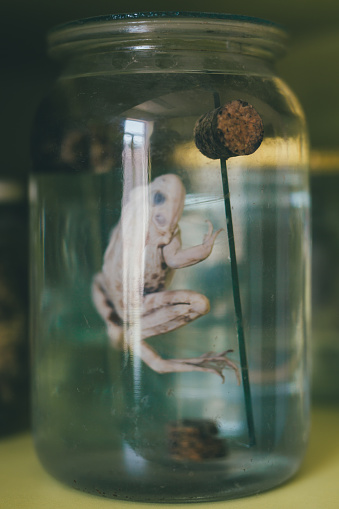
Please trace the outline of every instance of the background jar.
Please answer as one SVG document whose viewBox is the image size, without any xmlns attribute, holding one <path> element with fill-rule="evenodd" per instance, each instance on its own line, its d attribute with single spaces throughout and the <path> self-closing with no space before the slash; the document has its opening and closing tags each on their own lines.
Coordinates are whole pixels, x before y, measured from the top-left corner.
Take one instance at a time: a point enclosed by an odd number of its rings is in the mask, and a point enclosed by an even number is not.
<svg viewBox="0 0 339 509">
<path fill-rule="evenodd" d="M 337 269 L 337 262 L 339 251 L 339 245 L 337 221 L 339 210 L 338 198 L 339 184 L 338 157 L 336 151 L 314 151 L 312 155 L 311 178 L 310 178 L 312 198 L 312 279 L 313 283 L 312 294 L 312 396 L 315 404 L 325 404 L 338 405 L 339 399 L 338 370 L 339 352 L 338 331 L 339 279 Z"/>
<path fill-rule="evenodd" d="M 29 428 L 30 421 L 29 408 L 29 382 L 30 378 L 29 367 L 29 351 L 27 327 L 28 315 L 28 219 L 27 188 L 24 182 L 19 179 L 2 178 L 0 180 L 0 436 L 11 434 Z"/>
<path fill-rule="evenodd" d="M 279 27 L 264 21 L 226 15 L 156 13 L 105 17 L 71 23 L 55 29 L 49 36 L 50 53 L 61 60 L 64 68 L 55 87 L 38 110 L 33 136 L 33 171 L 30 185 L 31 211 L 33 376 L 34 438 L 41 461 L 52 474 L 75 487 L 95 494 L 146 501 L 187 501 L 226 499 L 256 493 L 286 481 L 300 465 L 307 442 L 309 406 L 306 349 L 309 325 L 309 229 L 308 150 L 304 118 L 296 97 L 274 73 L 274 61 L 283 51 L 285 34 Z M 236 366 L 240 365 L 221 173 L 220 162 L 203 156 L 194 145 L 193 130 L 198 118 L 216 107 L 216 96 L 222 104 L 239 99 L 253 105 L 264 122 L 264 141 L 255 153 L 227 161 L 249 372 L 252 431 L 248 425 L 249 408 L 233 369 L 223 370 L 224 382 L 214 371 L 159 373 L 140 359 L 139 351 L 145 315 L 142 310 L 144 296 L 166 290 L 166 280 L 152 287 L 145 275 L 152 243 L 148 228 L 153 215 L 152 184 L 158 177 L 175 175 L 186 191 L 182 215 L 178 221 L 184 248 L 201 245 L 210 221 L 215 231 L 221 229 L 210 255 L 201 263 L 177 270 L 168 288 L 178 296 L 182 290 L 198 293 L 201 302 L 209 301 L 210 311 L 196 320 L 145 341 L 164 359 L 192 359 L 233 349 L 227 356 Z M 108 299 L 102 304 L 113 307 L 106 325 L 93 301 L 93 282 L 101 270 L 112 233 L 120 225 L 123 231 L 115 245 L 121 256 L 121 268 L 110 271 L 110 280 L 126 297 L 121 307 L 128 318 Z M 141 288 L 129 294 L 126 289 L 134 272 L 140 275 Z M 111 327 L 123 330 L 116 349 L 108 339 Z M 146 231 L 139 257 L 137 239 L 140 231 Z M 128 341 L 133 320 L 134 342 Z M 140 296 L 140 309 L 135 308 L 135 295 Z"/>
</svg>

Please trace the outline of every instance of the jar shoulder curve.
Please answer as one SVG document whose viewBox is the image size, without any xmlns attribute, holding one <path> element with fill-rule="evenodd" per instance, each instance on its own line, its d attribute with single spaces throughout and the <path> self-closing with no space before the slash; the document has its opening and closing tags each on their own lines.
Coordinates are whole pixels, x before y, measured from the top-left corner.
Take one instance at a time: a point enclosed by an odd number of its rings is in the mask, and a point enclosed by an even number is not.
<svg viewBox="0 0 339 509">
<path fill-rule="evenodd" d="M 156 133 L 158 125 L 162 124 L 171 131 L 178 143 L 188 143 L 193 137 L 193 128 L 196 120 L 214 107 L 214 96 L 217 92 L 222 104 L 238 99 L 248 102 L 256 108 L 263 120 L 266 139 L 280 139 L 284 143 L 295 140 L 305 148 L 307 144 L 307 133 L 304 115 L 298 100 L 286 83 L 280 77 L 263 74 L 243 73 L 164 73 L 136 73 L 117 75 L 101 75 L 59 78 L 49 95 L 43 100 L 38 110 L 32 138 L 32 151 L 35 169 L 45 172 L 48 167 L 52 171 L 69 168 L 77 170 L 92 169 L 92 155 L 99 152 L 120 167 L 127 119 L 133 119 L 147 124 Z"/>
<path fill-rule="evenodd" d="M 292 114 L 300 119 L 300 121 L 306 129 L 306 119 L 304 110 L 302 105 L 298 97 L 294 91 L 283 77 L 281 77 L 278 72 L 274 80 L 276 84 L 278 92 L 284 97 L 287 105 Z"/>
</svg>

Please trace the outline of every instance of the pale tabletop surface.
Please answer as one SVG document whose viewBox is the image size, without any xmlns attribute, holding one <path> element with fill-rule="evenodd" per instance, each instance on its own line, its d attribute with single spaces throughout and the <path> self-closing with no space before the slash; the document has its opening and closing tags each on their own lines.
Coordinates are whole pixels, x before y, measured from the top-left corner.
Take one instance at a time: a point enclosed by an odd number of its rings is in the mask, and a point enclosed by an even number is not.
<svg viewBox="0 0 339 509">
<path fill-rule="evenodd" d="M 262 494 L 246 498 L 224 502 L 185 504 L 147 504 L 119 501 L 88 495 L 61 484 L 46 473 L 39 463 L 34 451 L 30 433 L 4 438 L 0 441 L 0 509 L 138 509 L 138 507 L 184 508 L 189 509 L 211 507 L 218 509 L 339 509 L 339 407 L 313 409 L 311 437 L 308 451 L 300 471 L 292 480 L 282 486 Z"/>
</svg>

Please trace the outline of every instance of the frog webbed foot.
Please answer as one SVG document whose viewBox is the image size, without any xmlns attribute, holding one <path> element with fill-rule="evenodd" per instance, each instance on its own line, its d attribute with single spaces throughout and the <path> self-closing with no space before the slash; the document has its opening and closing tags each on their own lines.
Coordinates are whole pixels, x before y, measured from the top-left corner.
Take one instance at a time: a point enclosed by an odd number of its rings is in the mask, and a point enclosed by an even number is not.
<svg viewBox="0 0 339 509">
<path fill-rule="evenodd" d="M 228 358 L 226 354 L 231 352 L 234 350 L 227 350 L 219 354 L 214 353 L 216 352 L 208 352 L 196 358 L 184 359 L 177 359 L 176 362 L 183 363 L 188 365 L 195 366 L 199 371 L 203 371 L 210 372 L 217 374 L 221 377 L 223 382 L 226 380 L 223 374 L 223 370 L 227 367 L 229 367 L 233 369 L 235 373 L 237 381 L 240 386 L 240 377 L 239 370 L 235 363 Z"/>
<path fill-rule="evenodd" d="M 164 359 L 149 345 L 143 340 L 140 345 L 140 353 L 143 360 L 150 368 L 157 372 L 162 374 L 169 373 L 173 373 L 192 372 L 196 371 L 214 373 L 221 377 L 223 382 L 225 379 L 223 373 L 223 369 L 230 366 L 235 372 L 238 383 L 240 385 L 240 379 L 239 370 L 235 363 L 234 363 L 225 355 L 233 350 L 228 350 L 218 354 L 211 352 L 206 353 L 199 357 L 194 358 L 176 359 Z"/>
</svg>

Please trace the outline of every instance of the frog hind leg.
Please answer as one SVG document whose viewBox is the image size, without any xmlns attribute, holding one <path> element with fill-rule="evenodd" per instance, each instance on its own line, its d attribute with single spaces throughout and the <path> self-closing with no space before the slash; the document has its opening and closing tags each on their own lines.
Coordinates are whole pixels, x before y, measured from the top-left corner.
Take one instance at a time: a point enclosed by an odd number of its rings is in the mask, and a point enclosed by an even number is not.
<svg viewBox="0 0 339 509">
<path fill-rule="evenodd" d="M 113 304 L 105 292 L 105 287 L 102 274 L 100 273 L 94 277 L 92 285 L 92 300 L 98 312 L 106 324 L 107 331 L 111 344 L 118 349 L 123 349 L 123 332 L 122 321 L 118 314 L 117 314 Z"/>
<path fill-rule="evenodd" d="M 238 368 L 226 355 L 228 351 L 217 354 L 213 352 L 209 352 L 199 357 L 182 359 L 163 359 L 145 340 L 146 338 L 165 333 L 176 329 L 202 316 L 210 310 L 208 298 L 194 291 L 178 290 L 176 291 L 167 291 L 146 295 L 144 299 L 144 305 L 143 314 L 141 320 L 141 330 L 140 355 L 143 360 L 150 368 L 159 373 L 180 372 L 190 372 L 197 371 L 213 373 L 219 375 L 224 382 L 224 377 L 222 372 L 225 367 L 229 367 L 234 370 L 238 383 L 240 383 L 239 372 Z"/>
<path fill-rule="evenodd" d="M 144 296 L 141 320 L 141 333 L 142 339 L 169 332 L 183 326 L 208 313 L 210 309 L 209 300 L 203 295 L 190 290 L 170 290 L 159 292 L 151 293 Z"/>
</svg>

